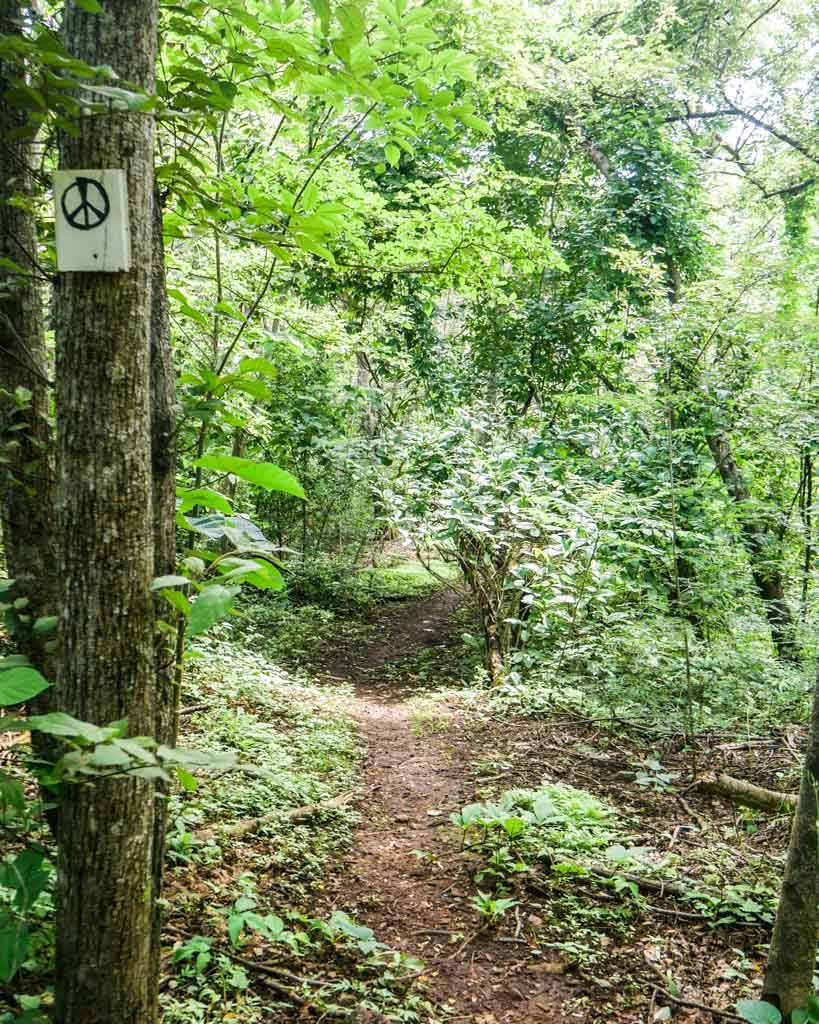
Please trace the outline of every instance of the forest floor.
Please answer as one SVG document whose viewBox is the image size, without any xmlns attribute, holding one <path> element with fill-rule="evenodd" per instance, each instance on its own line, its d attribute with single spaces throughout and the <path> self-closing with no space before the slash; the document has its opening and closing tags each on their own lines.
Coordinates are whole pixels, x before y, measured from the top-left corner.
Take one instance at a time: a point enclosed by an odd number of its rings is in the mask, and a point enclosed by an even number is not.
<svg viewBox="0 0 819 1024">
<path fill-rule="evenodd" d="M 630 1024 L 669 1019 L 685 1022 L 729 1019 L 740 988 L 758 978 L 760 945 L 765 941 L 764 856 L 772 839 L 777 846 L 784 838 L 783 822 L 721 805 L 695 793 L 683 797 L 656 777 L 634 785 L 646 755 L 645 738 L 608 735 L 593 722 L 558 717 L 547 723 L 496 715 L 472 702 L 463 703 L 457 690 L 425 697 L 436 662 L 444 669 L 458 646 L 454 592 L 445 591 L 428 598 L 380 608 L 368 642 L 339 643 L 318 658 L 315 667 L 325 681 L 353 683 L 356 695 L 348 707 L 367 743 L 361 823 L 345 861 L 329 882 L 329 902 L 372 928 L 379 939 L 424 961 L 423 976 L 434 1002 L 450 1011 L 445 1019 L 484 1024 L 621 1021 Z M 574 875 L 512 885 L 518 905 L 489 926 L 472 905 L 478 861 L 449 817 L 465 805 L 517 787 L 537 788 L 544 778 L 590 791 L 619 809 L 628 825 L 627 846 L 645 851 L 647 864 L 669 867 L 696 891 L 706 878 L 714 894 L 682 905 L 664 893 L 662 881 L 646 894 L 628 886 L 590 884 Z M 711 767 L 745 758 L 749 751 L 711 750 Z M 665 746 L 663 770 L 674 770 L 675 752 Z M 427 672 L 414 671 L 419 654 Z M 726 873 L 739 872 L 726 884 Z"/>
<path fill-rule="evenodd" d="M 695 767 L 690 746 L 668 723 L 606 721 L 559 707 L 524 718 L 468 679 L 475 666 L 461 640 L 470 613 L 454 590 L 379 601 L 361 614 L 295 608 L 283 621 L 274 604 L 252 609 L 239 633 L 214 639 L 189 683 L 186 743 L 237 749 L 251 769 L 239 786 L 231 774 L 180 798 L 170 847 L 178 862 L 170 874 L 165 1023 L 347 1019 L 356 1024 L 448 1021 L 475 1024 L 649 1024 L 669 1020 L 689 1024 L 735 1020 L 735 1002 L 758 991 L 788 828 L 788 818 L 737 808 L 691 788 L 692 768 L 719 770 L 779 789 L 792 785 L 796 767 L 792 733 L 783 729 L 743 742 L 736 729 L 697 737 Z M 545 786 L 561 807 L 539 853 L 517 838 L 488 845 L 450 818 L 469 804 L 496 802 L 511 791 L 542 791 Z M 509 899 L 493 918 L 480 911 L 481 891 L 487 899 Z M 259 815 L 259 828 L 246 833 L 243 823 Z"/>
<path fill-rule="evenodd" d="M 451 1011 L 448 1020 L 473 1020 L 477 1023 L 565 1020 L 561 1008 L 570 1001 L 576 986 L 563 977 L 567 965 L 556 956 L 531 958 L 526 939 L 483 930 L 469 904 L 471 886 L 460 843 L 448 818 L 474 797 L 476 757 L 495 756 L 501 737 L 485 724 L 468 723 L 463 715 L 437 704 L 435 715 L 412 700 L 427 684 L 399 667 L 414 653 L 427 648 L 442 656 L 457 644 L 453 614 L 458 595 L 448 590 L 431 597 L 382 610 L 370 645 L 355 644 L 336 651 L 324 666 L 324 678 L 352 681 L 356 695 L 349 708 L 368 745 L 361 805 L 367 812 L 343 867 L 332 880 L 332 903 L 372 928 L 380 939 L 421 959 L 431 995 Z M 513 745 L 521 754 L 528 743 L 518 735 Z"/>
</svg>

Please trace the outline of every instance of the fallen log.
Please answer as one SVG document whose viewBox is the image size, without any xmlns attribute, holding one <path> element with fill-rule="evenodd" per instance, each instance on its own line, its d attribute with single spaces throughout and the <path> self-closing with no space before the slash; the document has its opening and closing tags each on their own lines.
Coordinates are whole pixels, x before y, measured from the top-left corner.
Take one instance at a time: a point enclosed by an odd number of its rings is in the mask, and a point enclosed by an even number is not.
<svg viewBox="0 0 819 1024">
<path fill-rule="evenodd" d="M 278 809 L 260 817 L 242 821 L 228 827 L 214 826 L 194 833 L 195 839 L 208 840 L 218 835 L 235 838 L 251 834 L 266 824 L 274 822 L 286 822 L 296 823 L 308 819 L 321 812 L 346 806 L 354 799 L 355 793 L 349 792 L 330 799 L 286 810 Z"/>
<path fill-rule="evenodd" d="M 779 813 L 791 813 L 795 811 L 798 799 L 798 794 L 771 790 L 724 774 L 711 773 L 702 777 L 697 784 L 701 790 L 747 807 Z"/>
</svg>

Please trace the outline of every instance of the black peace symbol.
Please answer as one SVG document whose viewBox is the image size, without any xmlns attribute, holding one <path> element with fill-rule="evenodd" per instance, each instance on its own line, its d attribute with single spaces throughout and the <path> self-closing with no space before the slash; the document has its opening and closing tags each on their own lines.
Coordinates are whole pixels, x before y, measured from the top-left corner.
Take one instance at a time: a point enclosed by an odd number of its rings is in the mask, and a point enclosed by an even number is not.
<svg viewBox="0 0 819 1024">
<path fill-rule="evenodd" d="M 100 182 L 86 177 L 78 177 L 64 191 L 61 198 L 61 207 L 64 215 L 70 226 L 82 231 L 90 230 L 99 226 L 108 218 L 110 211 L 110 201 L 106 191 Z"/>
</svg>

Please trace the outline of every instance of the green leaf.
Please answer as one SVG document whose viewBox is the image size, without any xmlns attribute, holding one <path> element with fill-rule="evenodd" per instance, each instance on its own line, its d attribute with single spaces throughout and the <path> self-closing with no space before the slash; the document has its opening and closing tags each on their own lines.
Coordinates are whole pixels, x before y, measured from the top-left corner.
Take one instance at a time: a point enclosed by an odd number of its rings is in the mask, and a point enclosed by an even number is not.
<svg viewBox="0 0 819 1024">
<path fill-rule="evenodd" d="M 213 584 L 200 593 L 193 603 L 188 621 L 188 633 L 192 636 L 198 635 L 205 631 L 216 622 L 228 615 L 233 606 L 234 598 L 238 591 L 237 587 L 227 587 L 217 584 Z"/>
<path fill-rule="evenodd" d="M 228 919 L 228 931 L 231 944 L 235 947 L 246 922 L 243 914 L 239 913 L 230 915 Z"/>
<path fill-rule="evenodd" d="M 27 719 L 25 724 L 30 730 L 42 732 L 49 735 L 60 736 L 68 738 L 80 738 L 92 743 L 104 743 L 108 737 L 108 733 L 101 728 L 91 723 L 80 721 L 63 712 L 54 712 L 40 716 L 33 716 Z"/>
<path fill-rule="evenodd" d="M 232 514 L 232 507 L 228 499 L 222 494 L 210 488 L 199 488 L 187 490 L 181 488 L 177 490 L 177 495 L 181 500 L 177 511 L 182 514 L 198 506 L 214 509 L 227 515 Z"/>
<path fill-rule="evenodd" d="M 736 1007 L 738 1014 L 751 1024 L 781 1024 L 782 1018 L 780 1011 L 770 1003 L 758 1000 L 745 1000 L 737 1001 Z"/>
<path fill-rule="evenodd" d="M 329 0 L 310 0 L 311 6 L 320 20 L 321 30 L 322 34 L 326 36 L 328 34 L 330 25 L 331 9 Z"/>
<path fill-rule="evenodd" d="M 238 367 L 239 373 L 247 373 L 254 372 L 267 377 L 274 378 L 278 377 L 279 371 L 275 364 L 269 360 L 262 357 L 249 357 L 241 360 Z"/>
<path fill-rule="evenodd" d="M 194 466 L 231 474 L 270 491 L 278 491 L 302 498 L 306 497 L 303 489 L 295 477 L 271 463 L 261 462 L 229 455 L 208 455 L 194 462 Z"/>
<path fill-rule="evenodd" d="M 97 768 L 125 767 L 131 765 L 131 759 L 127 753 L 116 745 L 107 743 L 98 745 L 90 759 L 90 764 Z"/>
<path fill-rule="evenodd" d="M 50 866 L 43 854 L 31 849 L 24 849 L 13 860 L 0 865 L 0 884 L 14 892 L 14 905 L 22 913 L 28 913 L 47 884 L 50 874 Z"/>
<path fill-rule="evenodd" d="M 398 166 L 400 159 L 400 148 L 395 144 L 390 142 L 386 144 L 384 152 L 385 152 L 385 157 L 388 163 L 392 166 Z"/>
<path fill-rule="evenodd" d="M 16 667 L 0 672 L 0 706 L 8 706 L 20 703 L 33 697 L 47 689 L 51 685 L 36 669 L 29 667 Z"/>
<path fill-rule="evenodd" d="M 366 24 L 364 14 L 358 6 L 352 3 L 346 3 L 340 5 L 336 10 L 336 16 L 343 29 L 345 40 L 354 45 L 365 36 Z"/>
<path fill-rule="evenodd" d="M 175 771 L 178 779 L 183 788 L 188 792 L 195 792 L 198 787 L 197 779 L 189 772 L 181 766 L 177 764 Z"/>
<path fill-rule="evenodd" d="M 7 983 L 12 980 L 17 971 L 26 960 L 28 948 L 28 930 L 24 924 L 8 916 L 4 916 L 0 925 L 0 982 Z"/>
<path fill-rule="evenodd" d="M 186 577 L 175 575 L 160 576 L 152 581 L 151 588 L 152 591 L 161 590 L 165 588 L 188 585 L 191 581 Z"/>
<path fill-rule="evenodd" d="M 44 616 L 36 619 L 33 627 L 33 631 L 36 636 L 44 635 L 53 632 L 56 628 L 59 621 L 58 616 Z"/>
<path fill-rule="evenodd" d="M 76 0 L 76 5 L 88 13 L 99 14 L 103 14 L 104 12 L 99 0 Z"/>
<path fill-rule="evenodd" d="M 335 911 L 330 918 L 329 923 L 332 929 L 353 938 L 360 940 L 370 940 L 374 938 L 374 932 L 366 926 L 358 925 L 343 911 Z"/>
<path fill-rule="evenodd" d="M 186 618 L 190 615 L 191 608 L 191 604 L 185 595 L 178 591 L 170 589 L 162 590 L 162 596 Z"/>
<path fill-rule="evenodd" d="M 263 590 L 279 590 L 284 588 L 284 580 L 279 571 L 272 565 L 264 560 L 232 558 L 221 562 L 218 567 L 219 571 L 224 573 L 223 579 L 246 583 Z"/>
<path fill-rule="evenodd" d="M 7 813 L 11 811 L 19 815 L 25 810 L 25 792 L 22 783 L 0 771 L 0 814 Z"/>
</svg>

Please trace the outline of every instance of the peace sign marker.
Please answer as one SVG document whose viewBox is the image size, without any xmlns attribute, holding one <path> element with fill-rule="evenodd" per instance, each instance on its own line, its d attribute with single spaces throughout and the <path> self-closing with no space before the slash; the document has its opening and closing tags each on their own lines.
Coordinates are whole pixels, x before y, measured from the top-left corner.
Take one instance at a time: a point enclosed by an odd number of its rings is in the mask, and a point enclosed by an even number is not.
<svg viewBox="0 0 819 1024">
<path fill-rule="evenodd" d="M 86 272 L 116 272 L 130 270 L 130 242 L 126 172 L 120 169 L 87 170 L 78 169 L 54 172 L 55 234 L 57 250 L 57 263 L 59 271 Z"/>
<path fill-rule="evenodd" d="M 101 182 L 91 178 L 79 176 L 63 193 L 60 202 L 63 214 L 71 227 L 85 231 L 91 230 L 103 224 L 110 214 L 110 201 L 107 193 Z"/>
</svg>

